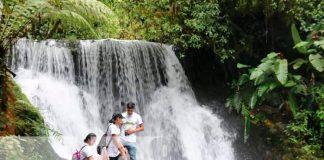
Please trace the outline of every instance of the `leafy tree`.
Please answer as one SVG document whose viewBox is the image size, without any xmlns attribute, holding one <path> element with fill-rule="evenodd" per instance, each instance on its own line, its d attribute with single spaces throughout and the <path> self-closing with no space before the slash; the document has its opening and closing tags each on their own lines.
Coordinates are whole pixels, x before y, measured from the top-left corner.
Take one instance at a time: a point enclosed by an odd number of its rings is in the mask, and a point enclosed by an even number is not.
<svg viewBox="0 0 324 160">
<path fill-rule="evenodd" d="M 191 1 L 181 0 L 177 1 L 173 0 L 164 0 L 160 1 L 154 0 L 138 1 L 126 0 L 122 1 L 114 0 L 101 0 L 105 3 L 119 16 L 122 30 L 120 36 L 123 39 L 142 39 L 152 41 L 172 44 L 177 45 L 181 50 L 183 54 L 186 49 L 194 49 L 206 47 L 210 48 L 215 53 L 224 59 L 230 57 L 233 50 L 226 47 L 226 46 L 230 32 L 226 15 L 222 14 L 218 0 Z"/>
</svg>

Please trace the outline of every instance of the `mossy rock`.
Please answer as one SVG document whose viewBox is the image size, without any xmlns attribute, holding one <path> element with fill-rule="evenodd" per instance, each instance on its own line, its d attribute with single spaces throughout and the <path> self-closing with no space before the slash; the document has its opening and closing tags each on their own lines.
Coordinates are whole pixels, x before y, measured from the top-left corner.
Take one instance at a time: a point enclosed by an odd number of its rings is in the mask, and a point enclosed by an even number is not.
<svg viewBox="0 0 324 160">
<path fill-rule="evenodd" d="M 36 107 L 31 104 L 27 97 L 23 93 L 20 87 L 15 82 L 11 76 L 7 75 L 5 79 L 4 85 L 6 91 L 4 96 L 2 96 L 6 98 L 6 103 L 4 107 L 1 111 L 0 126 L 0 131 L 3 131 L 2 135 L 11 135 L 13 134 L 23 136 L 48 136 L 48 129 L 46 125 L 42 116 Z"/>
<path fill-rule="evenodd" d="M 16 135 L 20 135 L 39 136 L 45 136 L 49 133 L 47 133 L 47 129 L 44 123 L 44 121 L 42 117 L 38 111 L 32 106 L 28 103 L 24 102 L 26 101 L 17 100 L 14 109 L 17 120 L 16 118 Z"/>
</svg>

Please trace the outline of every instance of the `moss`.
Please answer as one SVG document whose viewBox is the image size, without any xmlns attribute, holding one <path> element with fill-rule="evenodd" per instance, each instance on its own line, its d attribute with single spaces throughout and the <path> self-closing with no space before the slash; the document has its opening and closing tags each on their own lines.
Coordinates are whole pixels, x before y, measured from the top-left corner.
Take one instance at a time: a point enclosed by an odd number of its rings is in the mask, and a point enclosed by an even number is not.
<svg viewBox="0 0 324 160">
<path fill-rule="evenodd" d="M 32 105 L 28 99 L 23 93 L 20 87 L 15 82 L 11 76 L 6 75 L 5 80 L 3 84 L 4 91 L 4 96 L 5 104 L 1 111 L 0 130 L 2 132 L 1 135 L 10 135 L 15 134 L 13 135 L 28 136 L 48 136 L 48 129 L 45 124 L 43 118 L 35 106 Z"/>
</svg>

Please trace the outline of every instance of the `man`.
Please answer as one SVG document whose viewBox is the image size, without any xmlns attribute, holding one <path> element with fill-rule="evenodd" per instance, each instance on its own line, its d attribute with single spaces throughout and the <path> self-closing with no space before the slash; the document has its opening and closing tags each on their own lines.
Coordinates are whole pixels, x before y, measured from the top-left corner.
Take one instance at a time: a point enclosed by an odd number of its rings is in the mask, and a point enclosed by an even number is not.
<svg viewBox="0 0 324 160">
<path fill-rule="evenodd" d="M 127 111 L 121 114 L 123 115 L 121 116 L 125 117 L 123 127 L 123 132 L 121 138 L 123 144 L 128 151 L 130 158 L 130 160 L 136 160 L 136 133 L 144 130 L 144 125 L 142 119 L 140 115 L 134 112 L 135 108 L 135 104 L 132 102 L 130 102 L 126 104 Z"/>
<path fill-rule="evenodd" d="M 112 116 L 112 120 L 110 122 L 112 123 L 109 127 L 107 134 L 107 140 L 109 145 L 108 147 L 108 151 L 109 159 L 112 160 L 117 160 L 120 156 L 122 159 L 126 159 L 126 154 L 127 152 L 120 140 L 120 136 L 119 138 L 121 132 L 120 129 L 123 123 L 123 118 L 122 114 L 118 113 Z"/>
</svg>

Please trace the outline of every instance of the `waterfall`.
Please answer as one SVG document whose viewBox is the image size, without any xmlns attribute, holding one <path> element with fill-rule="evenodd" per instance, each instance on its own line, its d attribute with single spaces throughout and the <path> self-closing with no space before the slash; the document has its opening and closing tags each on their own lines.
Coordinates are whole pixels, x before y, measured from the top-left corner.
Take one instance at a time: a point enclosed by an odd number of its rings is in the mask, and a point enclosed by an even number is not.
<svg viewBox="0 0 324 160">
<path fill-rule="evenodd" d="M 50 136 L 50 142 L 55 150 L 60 156 L 69 158 L 72 153 L 81 146 L 83 139 L 87 133 L 93 132 L 100 136 L 104 132 L 107 122 L 114 112 L 121 112 L 125 110 L 124 106 L 121 106 L 121 102 L 135 102 L 137 112 L 142 116 L 146 130 L 138 134 L 138 149 L 137 154 L 139 160 L 192 160 L 196 159 L 213 160 L 228 160 L 235 159 L 232 143 L 235 136 L 230 134 L 221 126 L 222 120 L 206 106 L 200 106 L 197 101 L 181 66 L 171 47 L 167 45 L 141 41 L 131 41 L 107 39 L 103 40 L 80 40 L 72 48 L 70 43 L 53 40 L 37 41 L 21 39 L 13 47 L 13 53 L 10 64 L 12 68 L 17 74 L 16 80 L 31 101 L 40 111 L 44 117 L 47 125 L 62 134 L 61 138 Z"/>
</svg>

